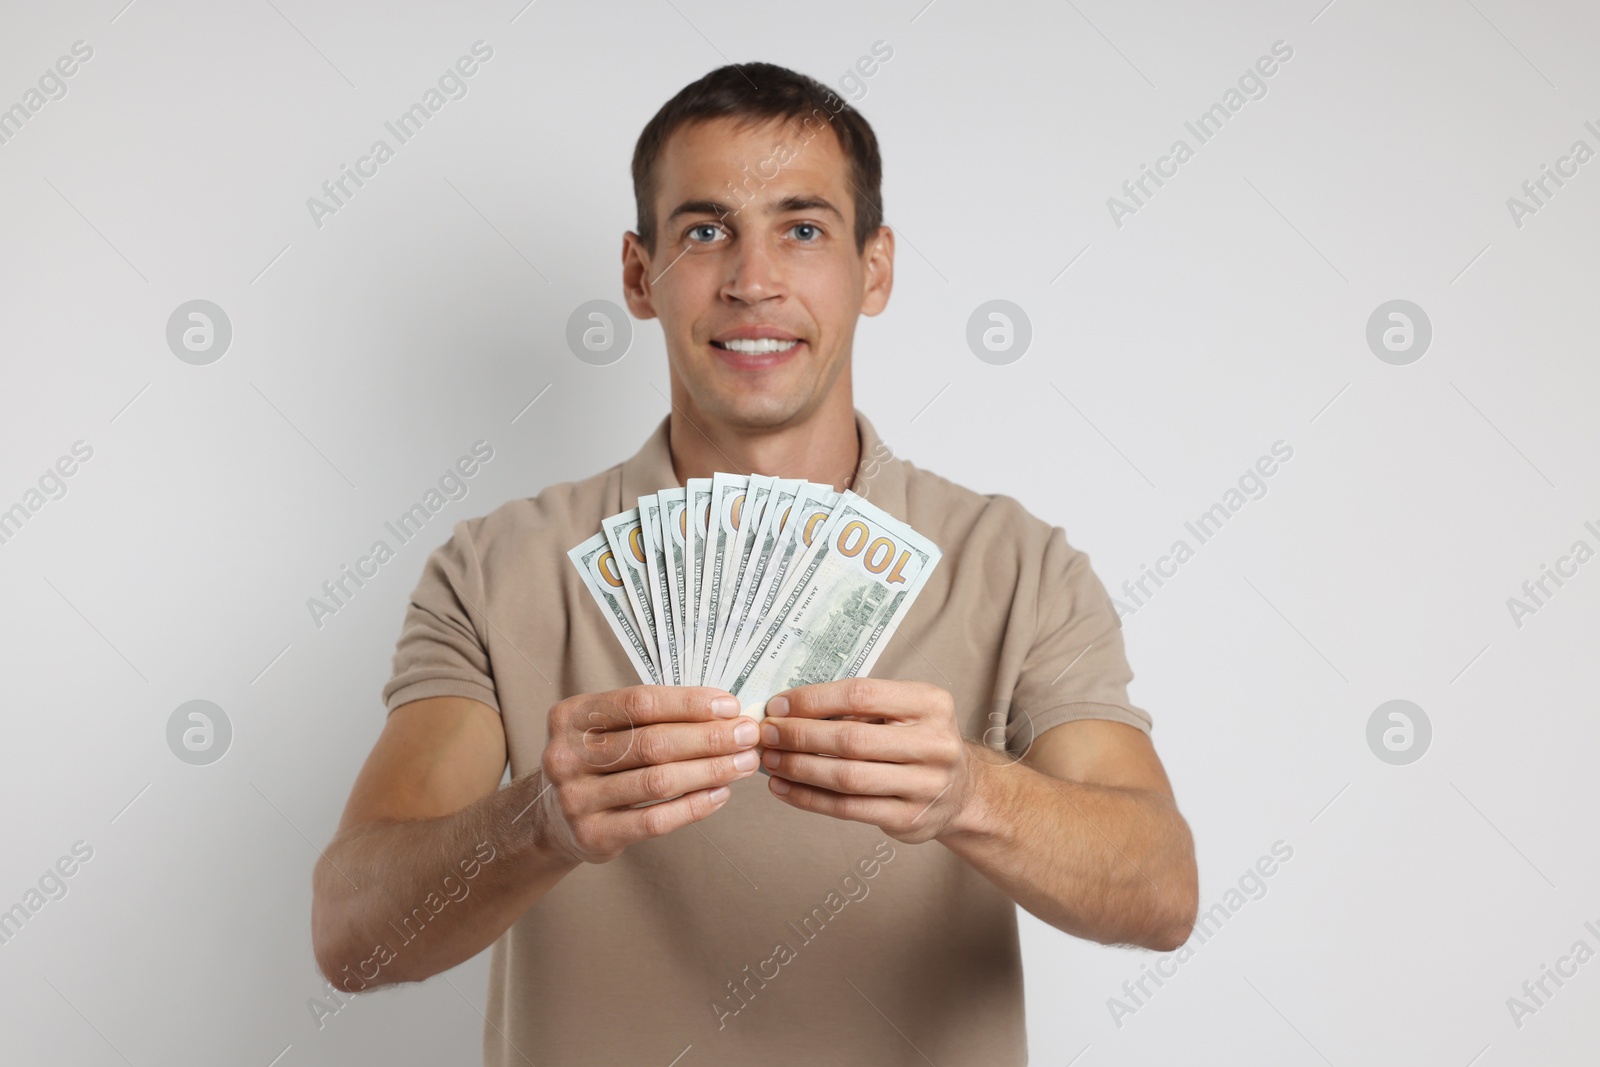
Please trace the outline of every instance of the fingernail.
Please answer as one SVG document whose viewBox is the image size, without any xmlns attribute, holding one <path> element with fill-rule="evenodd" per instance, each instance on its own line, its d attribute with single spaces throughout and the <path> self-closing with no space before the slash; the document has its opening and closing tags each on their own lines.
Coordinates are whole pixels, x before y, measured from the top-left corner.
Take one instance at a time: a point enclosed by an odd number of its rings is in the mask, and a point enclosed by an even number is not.
<svg viewBox="0 0 1600 1067">
<path fill-rule="evenodd" d="M 731 793 L 730 789 L 725 786 L 719 786 L 709 792 L 708 797 L 713 803 L 720 803 L 726 800 Z"/>
<path fill-rule="evenodd" d="M 780 739 L 779 732 L 776 726 L 772 724 L 762 724 L 760 732 L 762 742 L 767 745 L 774 746 L 778 744 Z"/>
<path fill-rule="evenodd" d="M 771 769 L 777 769 L 781 761 L 781 753 L 772 749 L 765 750 L 762 758 L 765 766 Z"/>
<path fill-rule="evenodd" d="M 716 717 L 729 718 L 737 716 L 741 710 L 738 699 L 730 695 L 716 697 L 711 702 L 711 710 Z"/>
<path fill-rule="evenodd" d="M 733 736 L 736 743 L 741 746 L 751 746 L 758 740 L 760 731 L 756 723 L 747 719 L 736 726 L 733 732 Z"/>
<path fill-rule="evenodd" d="M 779 795 L 786 795 L 790 790 L 790 783 L 783 779 L 774 777 L 771 781 L 772 790 Z"/>
<path fill-rule="evenodd" d="M 733 758 L 733 764 L 739 771 L 748 771 L 754 769 L 758 763 L 758 754 L 752 749 L 748 749 L 737 754 Z"/>
<path fill-rule="evenodd" d="M 789 710 L 789 703 L 787 697 L 777 696 L 770 699 L 766 704 L 766 715 L 774 717 L 781 717 L 787 715 Z"/>
</svg>

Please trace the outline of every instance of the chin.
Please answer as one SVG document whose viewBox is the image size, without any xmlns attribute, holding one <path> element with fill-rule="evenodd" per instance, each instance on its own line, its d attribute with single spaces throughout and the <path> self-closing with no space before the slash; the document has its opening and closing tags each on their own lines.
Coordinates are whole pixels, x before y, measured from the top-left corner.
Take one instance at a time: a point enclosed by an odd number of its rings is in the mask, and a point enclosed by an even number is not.
<svg viewBox="0 0 1600 1067">
<path fill-rule="evenodd" d="M 730 425 L 746 429 L 766 429 L 779 427 L 788 423 L 805 408 L 804 398 L 790 395 L 767 395 L 751 392 L 740 394 L 718 396 L 713 410 L 716 418 Z"/>
</svg>

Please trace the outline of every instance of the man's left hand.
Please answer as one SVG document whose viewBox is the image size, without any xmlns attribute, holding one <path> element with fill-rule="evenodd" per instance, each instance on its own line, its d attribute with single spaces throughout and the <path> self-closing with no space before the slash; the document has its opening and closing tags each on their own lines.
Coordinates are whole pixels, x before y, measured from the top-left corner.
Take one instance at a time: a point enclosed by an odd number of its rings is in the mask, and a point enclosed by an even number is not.
<svg viewBox="0 0 1600 1067">
<path fill-rule="evenodd" d="M 874 825 L 897 840 L 916 844 L 944 834 L 975 799 L 974 758 L 956 723 L 953 695 L 941 687 L 922 682 L 857 678 L 793 688 L 769 699 L 761 739 L 771 792 L 792 807 Z"/>
</svg>

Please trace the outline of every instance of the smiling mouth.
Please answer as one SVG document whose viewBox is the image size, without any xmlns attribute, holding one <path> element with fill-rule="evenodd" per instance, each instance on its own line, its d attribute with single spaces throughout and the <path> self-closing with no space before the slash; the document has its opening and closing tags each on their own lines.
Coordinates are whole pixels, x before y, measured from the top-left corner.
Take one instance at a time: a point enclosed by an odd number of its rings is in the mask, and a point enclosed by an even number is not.
<svg viewBox="0 0 1600 1067">
<path fill-rule="evenodd" d="M 723 350 L 743 355 L 761 356 L 785 353 L 802 342 L 798 339 L 788 339 L 765 338 L 761 339 L 737 339 L 721 342 L 713 340 L 710 344 Z"/>
</svg>

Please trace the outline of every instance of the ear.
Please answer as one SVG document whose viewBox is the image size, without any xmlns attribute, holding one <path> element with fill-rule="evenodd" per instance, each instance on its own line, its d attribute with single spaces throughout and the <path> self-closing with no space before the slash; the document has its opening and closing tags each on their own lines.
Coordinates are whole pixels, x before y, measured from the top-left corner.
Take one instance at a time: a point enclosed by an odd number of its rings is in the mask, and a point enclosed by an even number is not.
<svg viewBox="0 0 1600 1067">
<path fill-rule="evenodd" d="M 864 266 L 864 287 L 861 314 L 876 316 L 886 307 L 892 290 L 894 258 L 894 233 L 887 225 L 880 227 L 876 236 L 870 239 L 863 254 Z"/>
<path fill-rule="evenodd" d="M 641 320 L 655 318 L 650 280 L 650 257 L 638 235 L 632 231 L 624 233 L 622 253 L 623 279 L 623 291 L 628 308 L 633 317 Z"/>
</svg>

